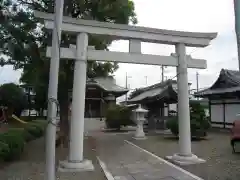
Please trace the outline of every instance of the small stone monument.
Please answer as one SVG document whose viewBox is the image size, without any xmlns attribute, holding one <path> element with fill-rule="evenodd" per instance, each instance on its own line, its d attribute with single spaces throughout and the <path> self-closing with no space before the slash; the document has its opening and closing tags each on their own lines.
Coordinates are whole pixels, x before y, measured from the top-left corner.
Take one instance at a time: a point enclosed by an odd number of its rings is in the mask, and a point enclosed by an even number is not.
<svg viewBox="0 0 240 180">
<path fill-rule="evenodd" d="M 139 107 L 137 109 L 133 110 L 134 115 L 134 119 L 137 125 L 137 128 L 135 134 L 134 139 L 141 140 L 147 139 L 146 138 L 145 134 L 143 130 L 143 124 L 146 119 L 145 118 L 146 113 L 147 115 L 148 110 L 142 108 L 140 104 Z"/>
</svg>

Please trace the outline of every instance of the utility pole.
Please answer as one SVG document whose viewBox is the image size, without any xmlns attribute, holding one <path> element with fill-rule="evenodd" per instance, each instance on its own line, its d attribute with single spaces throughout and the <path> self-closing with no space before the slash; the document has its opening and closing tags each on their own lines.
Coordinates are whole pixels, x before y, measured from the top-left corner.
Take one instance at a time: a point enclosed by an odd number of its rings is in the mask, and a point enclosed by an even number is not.
<svg viewBox="0 0 240 180">
<path fill-rule="evenodd" d="M 148 78 L 149 77 L 145 76 L 145 82 L 147 87 L 148 81 L 147 83 Z"/>
<path fill-rule="evenodd" d="M 127 90 L 128 88 L 128 78 L 131 78 L 131 76 L 128 76 L 126 71 L 125 84 L 126 82 L 125 87 Z M 127 102 L 127 93 L 125 96 L 125 102 Z"/>
<path fill-rule="evenodd" d="M 48 123 L 46 131 L 46 157 L 45 176 L 47 176 L 43 179 L 50 180 L 54 180 L 56 179 L 55 172 L 56 169 L 55 164 L 55 152 L 56 130 L 56 125 L 57 107 L 57 103 L 58 85 L 59 63 L 60 56 L 59 52 L 61 39 L 61 30 L 63 14 L 63 10 L 64 0 L 55 0 L 55 9 L 54 26 L 52 36 L 52 55 L 50 63 L 49 81 L 48 94 L 48 108 L 47 119 L 52 123 Z"/>
<path fill-rule="evenodd" d="M 199 90 L 199 74 L 200 73 L 196 72 L 196 78 L 197 90 L 197 94 Z M 199 99 L 198 96 L 197 99 Z"/>
<path fill-rule="evenodd" d="M 239 71 L 240 69 L 240 1 L 238 0 L 234 0 L 234 4 L 235 20 L 235 28 L 237 43 L 238 55 Z"/>
<path fill-rule="evenodd" d="M 161 69 L 161 73 L 162 75 L 161 74 L 162 81 L 163 83 L 164 79 L 164 66 L 162 64 Z"/>
<path fill-rule="evenodd" d="M 161 69 L 161 80 L 162 78 L 161 82 L 164 82 L 164 67 L 162 64 Z M 164 108 L 165 110 L 165 103 L 163 103 L 163 108 L 160 108 L 160 116 L 165 116 L 165 115 L 164 112 L 165 114 Z M 164 125 L 165 127 L 165 124 Z"/>
</svg>

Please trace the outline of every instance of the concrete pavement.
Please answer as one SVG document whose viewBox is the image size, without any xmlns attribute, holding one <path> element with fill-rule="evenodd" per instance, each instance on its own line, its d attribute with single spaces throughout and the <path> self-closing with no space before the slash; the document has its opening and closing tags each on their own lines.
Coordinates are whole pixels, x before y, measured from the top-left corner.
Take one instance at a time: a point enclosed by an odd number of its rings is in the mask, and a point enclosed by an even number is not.
<svg viewBox="0 0 240 180">
<path fill-rule="evenodd" d="M 178 167 L 133 144 L 127 140 L 131 138 L 133 134 L 106 133 L 97 131 L 89 133 L 89 137 L 84 140 L 84 157 L 92 160 L 95 168 L 95 171 L 75 173 L 64 173 L 56 172 L 56 179 L 63 180 L 76 180 L 80 179 L 85 180 L 91 179 L 92 180 L 105 180 L 106 178 L 109 180 L 201 180 L 201 179 Z M 0 170 L 0 179 L 7 179 L 12 180 L 17 179 L 21 180 L 30 179 L 39 180 L 44 178 L 45 155 L 44 150 L 44 139 L 42 138 L 29 143 L 26 147 L 23 156 L 20 160 L 6 166 Z M 57 160 L 62 160 L 66 159 L 67 153 L 67 149 L 57 149 Z"/>
<path fill-rule="evenodd" d="M 126 140 L 130 138 L 130 135 L 105 134 L 99 135 L 94 136 L 96 140 L 97 149 L 97 154 L 101 162 L 100 164 L 104 166 L 104 170 L 108 173 L 108 179 L 113 180 L 155 180 L 159 179 L 164 180 L 200 180 L 202 179 L 184 170 L 179 167 L 174 165 L 163 159 L 137 146 Z"/>
</svg>

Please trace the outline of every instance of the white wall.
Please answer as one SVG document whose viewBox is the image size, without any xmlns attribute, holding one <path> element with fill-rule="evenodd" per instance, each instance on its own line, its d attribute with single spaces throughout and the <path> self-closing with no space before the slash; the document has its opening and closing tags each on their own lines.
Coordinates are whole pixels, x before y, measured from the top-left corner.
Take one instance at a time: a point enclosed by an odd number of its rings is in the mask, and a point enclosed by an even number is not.
<svg viewBox="0 0 240 180">
<path fill-rule="evenodd" d="M 168 107 L 164 107 L 164 116 L 168 116 Z"/>
<path fill-rule="evenodd" d="M 236 116 L 239 112 L 240 114 L 240 104 L 225 104 L 225 122 L 228 123 L 233 123 L 235 119 L 240 119 L 240 116 Z M 224 105 L 222 104 L 214 105 L 212 104 L 211 107 L 211 121 L 217 122 L 221 122 L 224 123 L 224 114 L 223 109 L 224 111 Z M 240 101 L 237 99 L 226 99 L 222 100 L 219 100 L 211 101 L 211 103 L 224 103 L 239 103 Z M 224 126 L 225 125 L 213 124 L 211 125 L 214 127 L 224 127 Z M 231 128 L 231 126 L 227 125 L 225 127 L 227 128 Z"/>
<path fill-rule="evenodd" d="M 225 107 L 225 119 L 227 123 L 233 123 L 236 119 L 240 119 L 240 115 L 239 117 L 235 116 L 239 113 L 240 113 L 240 104 L 226 104 Z"/>
<path fill-rule="evenodd" d="M 223 105 L 221 104 L 219 105 L 211 105 L 211 121 L 218 122 L 224 122 L 223 109 Z M 213 127 L 223 127 L 223 125 L 216 124 L 212 124 Z"/>
<path fill-rule="evenodd" d="M 169 110 L 172 110 L 177 111 L 177 104 L 169 104 Z"/>
</svg>

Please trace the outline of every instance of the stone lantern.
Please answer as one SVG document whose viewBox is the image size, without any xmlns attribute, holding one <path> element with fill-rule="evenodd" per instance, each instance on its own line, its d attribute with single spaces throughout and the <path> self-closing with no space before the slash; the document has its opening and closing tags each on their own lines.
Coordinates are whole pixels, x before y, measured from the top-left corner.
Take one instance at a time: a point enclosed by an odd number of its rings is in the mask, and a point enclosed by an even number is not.
<svg viewBox="0 0 240 180">
<path fill-rule="evenodd" d="M 146 119 L 145 120 L 145 116 L 148 112 L 148 110 L 142 108 L 140 104 L 139 107 L 137 109 L 133 110 L 134 121 L 136 122 L 137 126 L 137 128 L 135 134 L 134 139 L 146 139 L 145 134 L 143 130 L 143 124 Z"/>
</svg>

